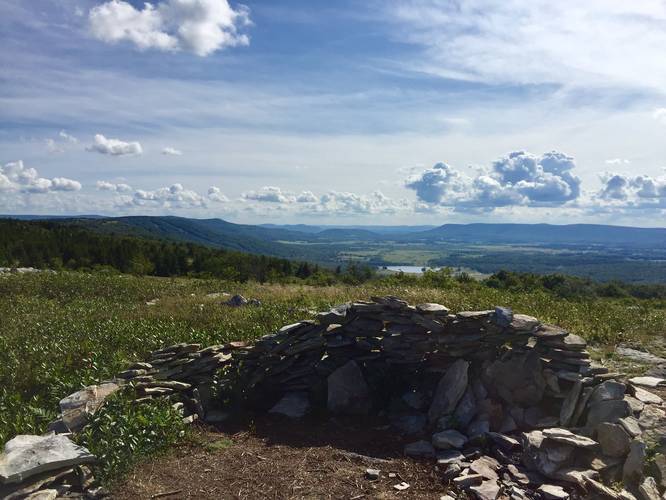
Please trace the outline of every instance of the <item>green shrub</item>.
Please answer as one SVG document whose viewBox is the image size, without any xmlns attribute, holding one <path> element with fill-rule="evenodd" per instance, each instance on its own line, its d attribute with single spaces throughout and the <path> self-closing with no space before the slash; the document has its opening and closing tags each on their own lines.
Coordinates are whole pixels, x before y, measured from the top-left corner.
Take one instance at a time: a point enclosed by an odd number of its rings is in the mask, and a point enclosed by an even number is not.
<svg viewBox="0 0 666 500">
<path fill-rule="evenodd" d="M 101 409 L 94 414 L 86 427 L 77 437 L 77 441 L 84 446 L 100 460 L 95 467 L 95 476 L 103 482 L 111 481 L 126 472 L 141 459 L 158 453 L 181 440 L 185 434 L 185 426 L 180 415 L 167 400 L 162 399 L 139 403 L 133 401 L 133 388 L 128 388 L 109 398 Z"/>
</svg>

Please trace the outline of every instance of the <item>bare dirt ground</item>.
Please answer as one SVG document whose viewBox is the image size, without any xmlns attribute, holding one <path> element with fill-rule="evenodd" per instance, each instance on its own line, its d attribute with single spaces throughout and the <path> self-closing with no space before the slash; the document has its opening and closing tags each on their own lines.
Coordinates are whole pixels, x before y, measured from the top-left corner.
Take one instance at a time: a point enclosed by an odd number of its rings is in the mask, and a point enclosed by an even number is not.
<svg viewBox="0 0 666 500">
<path fill-rule="evenodd" d="M 298 423 L 263 417 L 242 429 L 224 426 L 220 429 L 201 427 L 195 430 L 191 439 L 164 455 L 142 464 L 112 490 L 113 498 L 126 500 L 150 498 L 181 499 L 335 498 L 360 499 L 366 498 L 393 499 L 438 499 L 447 491 L 431 461 L 420 462 L 405 458 L 402 453 L 405 442 L 376 422 L 342 421 L 311 421 Z M 380 480 L 372 481 L 364 477 L 367 468 L 380 469 Z M 393 486 L 404 481 L 411 486 L 405 491 L 397 491 Z"/>
</svg>

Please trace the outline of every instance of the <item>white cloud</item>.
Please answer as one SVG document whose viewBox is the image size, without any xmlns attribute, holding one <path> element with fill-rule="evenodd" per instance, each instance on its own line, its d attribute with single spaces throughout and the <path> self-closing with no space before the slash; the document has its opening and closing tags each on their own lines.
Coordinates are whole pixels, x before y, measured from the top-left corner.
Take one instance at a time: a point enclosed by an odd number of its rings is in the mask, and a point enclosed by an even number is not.
<svg viewBox="0 0 666 500">
<path fill-rule="evenodd" d="M 169 187 L 165 187 L 150 191 L 144 190 L 136 190 L 133 196 L 132 203 L 137 206 L 155 205 L 167 208 L 206 208 L 206 201 L 204 197 L 198 193 L 192 190 L 185 189 L 182 184 L 176 183 Z"/>
<path fill-rule="evenodd" d="M 47 149 L 49 153 L 63 153 L 65 150 L 62 146 L 53 139 L 49 138 L 46 141 Z"/>
<path fill-rule="evenodd" d="M 555 2 L 548 0 L 508 0 L 499 2 L 494 0 L 412 0 L 408 2 L 388 2 L 387 18 L 395 24 L 394 35 L 400 41 L 419 45 L 424 48 L 423 57 L 415 63 L 415 69 L 446 77 L 497 84 L 554 84 L 575 86 L 650 88 L 661 92 L 666 84 L 666 62 L 663 57 L 666 46 L 666 31 L 662 28 L 666 18 L 666 4 L 659 0 L 644 0 L 633 2 L 622 0 L 562 0 Z"/>
<path fill-rule="evenodd" d="M 611 206 L 621 208 L 666 208 L 666 177 L 655 178 L 647 175 L 630 176 L 616 173 L 606 173 L 602 178 L 603 185 L 601 190 L 597 194 L 597 199 L 603 200 L 610 203 Z"/>
<path fill-rule="evenodd" d="M 78 143 L 78 139 L 75 137 L 69 134 L 65 131 L 61 130 L 58 135 L 63 140 L 69 143 L 74 144 Z"/>
<path fill-rule="evenodd" d="M 207 195 L 210 200 L 215 202 L 224 203 L 228 202 L 229 200 L 221 191 L 218 187 L 214 186 L 210 186 L 208 190 Z"/>
<path fill-rule="evenodd" d="M 614 158 L 605 160 L 606 165 L 616 166 L 627 165 L 631 164 L 631 161 L 627 159 L 619 158 Z"/>
<path fill-rule="evenodd" d="M 51 179 L 40 177 L 36 169 L 27 167 L 24 164 L 20 159 L 19 161 L 8 163 L 0 167 L 0 191 L 8 191 L 28 193 L 46 193 L 58 191 L 79 191 L 82 187 L 78 181 L 62 177 L 58 177 Z"/>
<path fill-rule="evenodd" d="M 136 155 L 141 155 L 143 151 L 139 142 L 127 142 L 117 139 L 107 138 L 101 134 L 96 134 L 92 145 L 86 148 L 87 151 L 115 156 Z"/>
<path fill-rule="evenodd" d="M 296 202 L 299 203 L 315 203 L 319 200 L 318 199 L 311 191 L 307 190 L 306 191 L 302 191 L 296 198 Z"/>
<path fill-rule="evenodd" d="M 123 193 L 132 191 L 132 187 L 130 185 L 123 183 L 114 183 L 106 181 L 101 180 L 96 182 L 96 188 L 100 191 L 106 191 L 119 192 Z"/>
<path fill-rule="evenodd" d="M 183 153 L 179 150 L 175 148 L 170 147 L 166 147 L 162 150 L 162 154 L 165 155 L 181 156 Z"/>
<path fill-rule="evenodd" d="M 287 192 L 283 192 L 280 187 L 270 186 L 263 186 L 260 190 L 254 191 L 248 191 L 242 194 L 242 198 L 246 200 L 273 203 L 293 203 L 295 200 L 294 194 Z"/>
<path fill-rule="evenodd" d="M 112 0 L 91 9 L 89 15 L 90 31 L 94 37 L 108 43 L 129 41 L 141 50 L 152 49 L 167 51 L 185 50 L 200 56 L 205 56 L 223 48 L 249 44 L 249 38 L 244 34 L 239 33 L 240 28 L 250 24 L 248 9 L 240 4 L 235 10 L 229 4 L 227 0 L 164 0 L 156 6 L 147 2 L 140 11 L 124 0 Z"/>
<path fill-rule="evenodd" d="M 538 156 L 522 151 L 517 151 L 495 161 L 490 169 L 484 170 L 474 178 L 463 175 L 452 167 L 444 163 L 439 163 L 434 166 L 408 178 L 404 186 L 415 191 L 419 201 L 430 204 L 473 210 L 483 209 L 491 210 L 497 207 L 514 206 L 558 206 L 577 199 L 580 195 L 580 179 L 572 173 L 575 166 L 574 159 L 555 151 Z"/>
</svg>

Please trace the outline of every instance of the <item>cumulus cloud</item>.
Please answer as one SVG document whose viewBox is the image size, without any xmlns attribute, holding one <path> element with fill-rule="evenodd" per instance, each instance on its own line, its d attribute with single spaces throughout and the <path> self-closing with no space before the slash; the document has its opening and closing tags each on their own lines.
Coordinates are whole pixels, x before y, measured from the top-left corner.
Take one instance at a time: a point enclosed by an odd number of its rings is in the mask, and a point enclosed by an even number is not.
<svg viewBox="0 0 666 500">
<path fill-rule="evenodd" d="M 130 185 L 123 183 L 114 183 L 106 181 L 101 180 L 96 182 L 96 188 L 101 191 L 109 191 L 123 193 L 132 191 L 132 187 Z"/>
<path fill-rule="evenodd" d="M 597 198 L 609 202 L 616 207 L 635 208 L 666 208 L 666 177 L 655 178 L 651 176 L 645 175 L 632 176 L 616 173 L 606 173 L 602 178 L 602 187 L 597 194 Z"/>
<path fill-rule="evenodd" d="M 305 190 L 307 191 L 302 191 L 296 198 L 296 202 L 299 203 L 315 203 L 319 200 L 311 191 Z"/>
<path fill-rule="evenodd" d="M 20 159 L 19 161 L 8 163 L 0 167 L 0 191 L 10 191 L 28 193 L 45 193 L 61 191 L 77 191 L 81 189 L 81 184 L 77 181 L 62 177 L 56 177 L 51 179 L 40 177 L 36 169 L 27 167 L 24 164 Z"/>
<path fill-rule="evenodd" d="M 387 197 L 380 191 L 375 191 L 368 195 L 363 195 L 347 192 L 330 191 L 321 196 L 319 202 L 314 208 L 316 212 L 327 215 L 331 214 L 344 216 L 363 215 L 392 214 L 406 207 L 402 201 L 395 201 Z"/>
<path fill-rule="evenodd" d="M 224 203 L 228 202 L 229 200 L 221 191 L 219 187 L 213 186 L 208 188 L 207 193 L 208 199 L 215 202 Z"/>
<path fill-rule="evenodd" d="M 415 191 L 418 201 L 429 204 L 472 210 L 484 209 L 491 210 L 498 207 L 511 206 L 558 206 L 577 199 L 580 195 L 580 179 L 573 174 L 575 163 L 572 157 L 554 151 L 538 156 L 522 151 L 515 151 L 495 161 L 492 165 L 474 178 L 462 174 L 446 163 L 439 163 L 407 179 L 404 186 Z"/>
<path fill-rule="evenodd" d="M 179 150 L 175 148 L 170 147 L 166 147 L 162 150 L 162 154 L 165 155 L 181 156 L 183 153 Z"/>
<path fill-rule="evenodd" d="M 154 49 L 165 51 L 185 50 L 203 57 L 223 48 L 249 44 L 249 37 L 239 32 L 241 28 L 250 24 L 249 11 L 243 4 L 232 9 L 227 0 L 164 0 L 156 6 L 150 3 L 144 3 L 143 8 L 138 9 L 128 2 L 121 0 L 112 0 L 92 8 L 89 13 L 90 31 L 94 37 L 108 43 L 129 41 L 141 50 Z"/>
<path fill-rule="evenodd" d="M 141 155 L 143 151 L 140 142 L 127 142 L 117 139 L 107 138 L 101 134 L 96 134 L 94 137 L 93 144 L 85 149 L 88 151 L 115 156 L 136 155 Z"/>
<path fill-rule="evenodd" d="M 283 192 L 281 188 L 274 186 L 265 186 L 260 189 L 255 191 L 248 191 L 242 194 L 242 199 L 246 200 L 263 202 L 274 203 L 293 203 L 295 200 L 293 193 L 287 192 Z"/>
<path fill-rule="evenodd" d="M 158 205 L 167 208 L 202 208 L 206 207 L 206 201 L 204 197 L 198 193 L 192 190 L 185 189 L 182 184 L 177 183 L 167 187 L 165 187 L 154 190 L 139 190 L 135 191 L 132 201 L 135 206 Z"/>
</svg>

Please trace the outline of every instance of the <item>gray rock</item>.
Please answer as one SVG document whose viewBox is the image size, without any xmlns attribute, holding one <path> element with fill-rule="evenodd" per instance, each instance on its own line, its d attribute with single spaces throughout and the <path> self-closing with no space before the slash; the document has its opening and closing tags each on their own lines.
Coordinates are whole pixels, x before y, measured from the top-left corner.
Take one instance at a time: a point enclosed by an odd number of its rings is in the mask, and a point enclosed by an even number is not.
<svg viewBox="0 0 666 500">
<path fill-rule="evenodd" d="M 442 477 L 443 481 L 450 481 L 456 477 L 460 474 L 462 470 L 461 466 L 457 463 L 452 463 L 447 465 L 443 472 Z"/>
<path fill-rule="evenodd" d="M 367 469 L 366 470 L 365 475 L 368 480 L 374 481 L 379 479 L 380 475 L 380 470 L 376 469 L 369 468 Z"/>
<path fill-rule="evenodd" d="M 407 444 L 404 449 L 405 455 L 417 458 L 431 458 L 435 456 L 435 449 L 429 441 L 421 440 L 411 443 Z"/>
<path fill-rule="evenodd" d="M 633 397 L 628 395 L 625 395 L 624 399 L 630 406 L 632 413 L 636 414 L 642 412 L 645 406 L 645 404 L 636 398 Z"/>
<path fill-rule="evenodd" d="M 428 418 L 431 423 L 436 422 L 440 417 L 451 414 L 453 412 L 466 389 L 468 381 L 468 373 L 469 363 L 463 359 L 459 359 L 452 364 L 438 383 L 428 414 Z"/>
<path fill-rule="evenodd" d="M 629 453 L 623 467 L 623 482 L 626 484 L 636 484 L 643 476 L 643 468 L 646 456 L 646 445 L 641 439 L 635 439 L 631 442 Z"/>
<path fill-rule="evenodd" d="M 453 414 L 455 423 L 461 428 L 466 428 L 476 415 L 478 411 L 473 389 L 470 384 L 460 400 Z"/>
<path fill-rule="evenodd" d="M 646 477 L 640 485 L 638 490 L 640 495 L 643 500 L 661 500 L 660 494 L 654 478 L 650 477 Z"/>
<path fill-rule="evenodd" d="M 626 417 L 619 420 L 619 423 L 628 434 L 633 438 L 640 436 L 642 432 L 638 421 L 635 417 L 629 416 L 631 417 Z"/>
<path fill-rule="evenodd" d="M 626 385 L 613 380 L 609 380 L 602 383 L 596 387 L 590 398 L 589 404 L 594 404 L 602 401 L 617 400 L 623 399 L 626 389 Z"/>
<path fill-rule="evenodd" d="M 631 442 L 631 438 L 620 424 L 616 424 L 603 422 L 597 426 L 597 438 L 604 454 L 610 457 L 625 457 L 629 452 Z"/>
<path fill-rule="evenodd" d="M 95 462 L 95 457 L 85 448 L 77 445 L 64 435 L 48 434 L 43 436 L 27 435 L 18 435 L 6 443 L 3 452 L 0 456 L 0 483 L 18 483 L 30 477 L 43 472 L 62 469 L 67 467 Z"/>
<path fill-rule="evenodd" d="M 404 393 L 401 398 L 404 403 L 411 408 L 417 410 L 421 410 L 425 408 L 426 404 L 426 400 L 424 396 L 421 392 L 415 391 L 409 391 Z"/>
<path fill-rule="evenodd" d="M 490 424 L 487 419 L 480 418 L 473 421 L 467 428 L 466 433 L 470 440 L 477 440 L 484 437 L 490 430 Z"/>
<path fill-rule="evenodd" d="M 466 444 L 468 440 L 466 436 L 455 430 L 447 430 L 433 434 L 432 439 L 433 446 L 438 449 L 448 449 L 452 448 L 461 449 Z"/>
<path fill-rule="evenodd" d="M 484 477 L 479 474 L 474 474 L 470 473 L 470 474 L 459 476 L 453 479 L 453 482 L 456 487 L 463 490 L 468 489 L 472 486 L 480 485 L 484 481 Z"/>
<path fill-rule="evenodd" d="M 459 463 L 465 460 L 465 456 L 458 450 L 452 449 L 450 450 L 445 450 L 438 452 L 436 457 L 438 465 L 446 465 L 450 464 Z"/>
<path fill-rule="evenodd" d="M 24 498 L 24 500 L 54 500 L 58 498 L 59 494 L 58 490 L 54 489 L 44 489 L 36 492 L 32 493 Z"/>
<path fill-rule="evenodd" d="M 654 429 L 664 424 L 664 420 L 666 419 L 666 412 L 654 405 L 646 405 L 641 414 L 639 418 L 639 425 L 645 430 Z"/>
<path fill-rule="evenodd" d="M 592 448 L 596 447 L 598 443 L 592 439 L 579 435 L 575 434 L 567 429 L 559 428 L 550 428 L 543 430 L 542 434 L 544 438 L 560 443 L 580 448 Z"/>
<path fill-rule="evenodd" d="M 512 309 L 507 307 L 503 307 L 497 306 L 495 309 L 494 320 L 497 325 L 503 327 L 508 327 L 512 322 L 514 317 Z"/>
<path fill-rule="evenodd" d="M 518 355 L 496 360 L 488 366 L 483 375 L 486 386 L 493 389 L 502 400 L 510 405 L 516 405 L 525 407 L 539 404 L 542 400 L 546 384 L 543 374 L 543 367 L 538 353 L 534 351 L 527 355 Z"/>
<path fill-rule="evenodd" d="M 500 491 L 500 487 L 496 480 L 489 480 L 484 482 L 478 486 L 472 486 L 469 490 L 475 495 L 477 499 L 482 500 L 494 500 L 498 498 Z"/>
<path fill-rule="evenodd" d="M 71 432 L 78 432 L 88 422 L 88 417 L 94 413 L 103 403 L 105 399 L 118 390 L 121 386 L 111 382 L 98 385 L 91 385 L 64 398 L 59 403 L 63 422 Z"/>
<path fill-rule="evenodd" d="M 639 386 L 655 388 L 661 386 L 666 386 L 666 379 L 660 378 L 658 377 L 645 376 L 641 377 L 635 377 L 628 380 L 632 385 Z"/>
<path fill-rule="evenodd" d="M 300 391 L 287 393 L 268 411 L 271 413 L 281 415 L 289 418 L 298 419 L 302 418 L 310 411 L 310 403 L 308 393 Z"/>
<path fill-rule="evenodd" d="M 621 356 L 641 363 L 652 364 L 659 364 L 666 363 L 666 359 L 654 355 L 649 353 L 626 347 L 618 346 L 616 349 L 616 353 Z"/>
<path fill-rule="evenodd" d="M 476 473 L 482 475 L 486 479 L 498 480 L 499 478 L 498 471 L 501 465 L 493 457 L 483 456 L 473 461 L 470 465 L 470 470 Z"/>
<path fill-rule="evenodd" d="M 660 405 L 663 403 L 663 399 L 657 395 L 650 392 L 640 387 L 633 387 L 634 397 L 643 403 L 648 404 L 655 404 Z"/>
<path fill-rule="evenodd" d="M 547 484 L 542 484 L 537 490 L 545 500 L 565 500 L 569 499 L 569 494 L 560 486 L 551 485 Z"/>
<path fill-rule="evenodd" d="M 594 429 L 599 423 L 604 422 L 617 423 L 620 419 L 631 415 L 632 413 L 630 405 L 625 400 L 608 400 L 589 405 L 588 410 L 588 414 L 586 424 L 588 428 Z"/>
<path fill-rule="evenodd" d="M 243 306 L 248 304 L 248 300 L 244 297 L 241 295 L 236 295 L 232 296 L 226 303 L 228 305 L 234 307 L 238 307 Z"/>
<path fill-rule="evenodd" d="M 445 316 L 448 315 L 449 309 L 444 306 L 440 304 L 432 303 L 423 303 L 415 306 L 418 312 L 424 313 L 428 313 Z"/>
<path fill-rule="evenodd" d="M 493 441 L 495 444 L 505 451 L 509 451 L 515 449 L 520 448 L 520 442 L 512 437 L 500 433 L 494 432 L 489 432 L 488 435 Z"/>
<path fill-rule="evenodd" d="M 512 320 L 510 324 L 511 328 L 519 332 L 530 332 L 536 329 L 541 323 L 534 317 L 522 314 L 513 314 Z"/>
<path fill-rule="evenodd" d="M 352 360 L 336 370 L 328 376 L 328 401 L 327 406 L 329 411 L 334 414 L 361 415 L 366 414 L 370 411 L 371 403 L 369 389 L 362 373 L 357 363 Z"/>
<path fill-rule="evenodd" d="M 655 478 L 662 489 L 666 489 L 666 455 L 659 453 L 654 458 L 654 462 Z"/>
<path fill-rule="evenodd" d="M 578 402 L 582 391 L 583 385 L 581 381 L 576 381 L 573 385 L 562 405 L 560 413 L 560 425 L 565 427 L 570 425 L 572 419 Z"/>
</svg>

